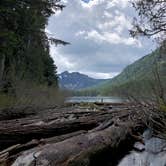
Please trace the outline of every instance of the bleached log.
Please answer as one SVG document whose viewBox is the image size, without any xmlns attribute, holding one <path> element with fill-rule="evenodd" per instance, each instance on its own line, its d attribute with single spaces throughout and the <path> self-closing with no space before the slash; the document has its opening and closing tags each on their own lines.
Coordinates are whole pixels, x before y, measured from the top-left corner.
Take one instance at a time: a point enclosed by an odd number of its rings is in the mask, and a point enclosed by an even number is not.
<svg viewBox="0 0 166 166">
<path fill-rule="evenodd" d="M 12 166 L 20 166 L 25 163 L 25 166 L 33 166 L 35 162 L 37 164 L 35 165 L 46 166 L 76 166 L 81 165 L 88 166 L 92 160 L 93 156 L 100 152 L 105 150 L 107 148 L 117 148 L 120 142 L 125 140 L 129 135 L 129 133 L 134 126 L 134 124 L 132 123 L 125 123 L 118 126 L 113 125 L 103 130 L 79 135 L 54 144 L 47 144 L 39 148 L 39 147 L 30 150 L 25 152 L 16 159 Z M 28 157 L 28 161 L 27 163 L 27 159 Z"/>
</svg>

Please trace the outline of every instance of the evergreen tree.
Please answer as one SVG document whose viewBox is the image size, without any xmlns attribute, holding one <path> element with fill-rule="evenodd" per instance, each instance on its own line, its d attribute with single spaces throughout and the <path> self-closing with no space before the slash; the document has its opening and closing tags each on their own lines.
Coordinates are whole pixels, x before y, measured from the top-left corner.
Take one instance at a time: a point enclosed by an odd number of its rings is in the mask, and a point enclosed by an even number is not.
<svg viewBox="0 0 166 166">
<path fill-rule="evenodd" d="M 0 3 L 0 58 L 0 85 L 5 86 L 10 84 L 12 87 L 12 83 L 15 79 L 22 80 L 29 80 L 35 82 L 39 84 L 53 85 L 57 85 L 56 67 L 49 53 L 49 42 L 56 44 L 62 44 L 64 45 L 69 43 L 56 39 L 52 38 L 48 38 L 45 32 L 45 28 L 48 22 L 48 18 L 58 10 L 63 8 L 64 6 L 59 4 L 59 0 L 11 0 L 1 0 Z"/>
</svg>

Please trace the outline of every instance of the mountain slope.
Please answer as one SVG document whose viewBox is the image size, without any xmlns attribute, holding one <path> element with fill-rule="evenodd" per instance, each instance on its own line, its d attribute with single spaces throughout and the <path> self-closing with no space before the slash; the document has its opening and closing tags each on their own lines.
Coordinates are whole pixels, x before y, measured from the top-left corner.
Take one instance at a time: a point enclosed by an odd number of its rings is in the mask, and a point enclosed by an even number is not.
<svg viewBox="0 0 166 166">
<path fill-rule="evenodd" d="M 97 91 L 98 94 L 103 95 L 115 95 L 113 94 L 122 95 L 126 95 L 126 94 L 130 95 L 147 96 L 152 95 L 152 91 L 154 91 L 159 85 L 159 80 L 156 80 L 156 73 L 159 73 L 159 77 L 161 80 L 163 86 L 165 86 L 166 84 L 166 54 L 165 52 L 161 54 L 160 55 L 159 50 L 157 50 L 152 53 L 143 57 L 132 64 L 128 66 L 117 76 L 112 79 L 108 80 L 99 86 L 95 87 L 97 88 L 90 89 L 87 91 Z"/>
<path fill-rule="evenodd" d="M 99 84 L 103 82 L 104 81 L 106 80 L 102 79 L 95 79 L 83 74 L 76 72 L 70 73 L 67 71 L 64 72 L 58 75 L 59 79 L 59 83 L 60 87 L 65 89 L 72 90 L 80 90 L 82 89 L 91 87 Z"/>
</svg>

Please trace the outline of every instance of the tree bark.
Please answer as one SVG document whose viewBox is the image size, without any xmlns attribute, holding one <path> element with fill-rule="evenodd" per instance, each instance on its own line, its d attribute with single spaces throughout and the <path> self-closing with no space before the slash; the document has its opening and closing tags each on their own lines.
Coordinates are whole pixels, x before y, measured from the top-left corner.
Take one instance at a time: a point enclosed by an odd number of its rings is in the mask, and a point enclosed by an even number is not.
<svg viewBox="0 0 166 166">
<path fill-rule="evenodd" d="M 69 133 L 81 130 L 90 130 L 96 127 L 101 123 L 106 120 L 110 120 L 112 112 L 87 112 L 89 113 L 84 112 L 84 114 L 82 113 L 70 113 L 62 114 L 64 113 L 56 114 L 46 115 L 48 119 L 42 119 L 38 117 L 18 119 L 14 120 L 1 121 L 0 124 L 0 149 L 2 149 L 6 148 L 15 144 L 24 143 L 25 143 L 32 140 L 32 139 L 36 139 L 47 138 L 60 135 Z"/>
<path fill-rule="evenodd" d="M 83 111 L 57 112 L 45 114 L 46 119 L 37 116 L 20 119 L 1 121 L 0 124 L 0 147 L 6 147 L 7 149 L 0 152 L 0 163 L 16 166 L 56 166 L 92 166 L 103 165 L 107 166 L 107 162 L 111 161 L 111 165 L 115 166 L 117 161 L 130 150 L 135 141 L 142 141 L 140 137 L 139 137 L 145 128 L 145 119 L 147 122 L 147 117 L 144 113 L 141 107 L 134 107 L 133 105 L 132 110 L 126 109 L 111 111 Z"/>
<path fill-rule="evenodd" d="M 4 74 L 5 66 L 5 55 L 3 53 L 1 61 L 0 62 L 1 62 L 0 65 L 0 82 L 2 82 Z"/>
<path fill-rule="evenodd" d="M 123 123 L 119 125 L 113 125 L 103 130 L 94 132 L 89 131 L 88 133 L 79 135 L 54 144 L 49 144 L 26 151 L 21 155 L 19 156 L 12 166 L 20 166 L 25 164 L 27 166 L 34 166 L 35 162 L 35 165 L 46 166 L 88 166 L 95 165 L 97 161 L 94 161 L 99 159 L 105 151 L 108 151 L 110 158 L 114 155 L 113 151 L 117 149 L 121 142 L 122 142 L 128 139 L 131 129 L 135 126 L 134 124 L 129 122 L 130 123 Z M 28 155 L 29 156 L 29 160 L 27 162 L 27 160 Z"/>
</svg>

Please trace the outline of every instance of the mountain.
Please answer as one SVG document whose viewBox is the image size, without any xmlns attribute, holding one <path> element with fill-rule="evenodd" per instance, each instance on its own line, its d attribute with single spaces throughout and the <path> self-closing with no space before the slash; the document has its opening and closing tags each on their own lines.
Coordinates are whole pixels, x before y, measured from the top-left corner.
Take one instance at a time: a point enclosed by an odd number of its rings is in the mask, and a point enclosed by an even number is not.
<svg viewBox="0 0 166 166">
<path fill-rule="evenodd" d="M 102 79 L 95 79 L 88 76 L 80 73 L 78 72 L 74 72 L 70 73 L 67 71 L 64 72 L 58 75 L 59 79 L 59 86 L 62 88 L 70 90 L 79 90 L 87 88 L 98 85 L 106 80 Z"/>
<path fill-rule="evenodd" d="M 151 54 L 147 55 L 140 59 L 136 61 L 132 64 L 128 66 L 117 76 L 112 79 L 106 81 L 101 84 L 100 85 L 82 92 L 82 94 L 88 94 L 93 91 L 93 93 L 96 92 L 96 94 L 105 95 L 117 95 L 140 96 L 147 97 L 151 95 L 154 95 L 154 93 L 158 93 L 160 86 L 164 86 L 161 88 L 166 88 L 166 51 L 162 52 L 162 54 L 158 49 L 151 53 Z"/>
</svg>

